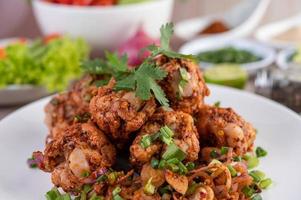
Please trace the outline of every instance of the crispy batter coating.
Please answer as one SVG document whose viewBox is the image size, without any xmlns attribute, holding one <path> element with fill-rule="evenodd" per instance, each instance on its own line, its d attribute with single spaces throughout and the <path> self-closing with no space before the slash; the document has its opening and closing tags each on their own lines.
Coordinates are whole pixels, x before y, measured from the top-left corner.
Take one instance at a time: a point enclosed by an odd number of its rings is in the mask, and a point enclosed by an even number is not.
<svg viewBox="0 0 301 200">
<path fill-rule="evenodd" d="M 156 59 L 157 64 L 164 70 L 168 73 L 167 77 L 159 83 L 162 88 L 165 92 L 170 102 L 172 108 L 176 110 L 180 110 L 186 113 L 192 114 L 200 108 L 204 103 L 204 98 L 209 95 L 210 92 L 206 85 L 201 72 L 198 65 L 192 61 L 180 59 L 171 59 L 164 56 L 158 56 Z M 188 81 L 182 88 L 180 84 L 181 79 L 180 70 L 181 68 L 187 71 Z"/>
<path fill-rule="evenodd" d="M 46 112 L 45 122 L 48 127 L 50 131 L 49 137 L 56 137 L 58 134 L 63 132 L 65 128 L 72 124 L 73 124 L 74 120 L 76 116 L 83 117 L 87 117 L 87 113 L 89 113 L 89 103 L 91 99 L 97 92 L 96 86 L 92 83 L 95 79 L 95 77 L 89 75 L 85 75 L 79 80 L 75 82 L 70 91 L 56 95 L 45 107 L 45 114 Z"/>
<path fill-rule="evenodd" d="M 196 116 L 196 126 L 198 130 L 200 138 L 201 143 L 201 147 L 220 147 L 225 146 L 232 147 L 235 153 L 239 155 L 242 155 L 248 151 L 252 150 L 253 144 L 256 136 L 256 132 L 252 125 L 244 120 L 242 117 L 235 113 L 233 109 L 229 108 L 221 108 L 209 106 L 204 106 L 199 112 Z"/>
<path fill-rule="evenodd" d="M 197 136 L 198 134 L 193 122 L 192 116 L 180 111 L 167 111 L 161 108 L 160 108 L 142 128 L 133 142 L 130 148 L 130 161 L 135 165 L 139 166 L 148 162 L 149 162 L 152 157 L 156 155 L 160 155 L 167 146 L 159 140 L 153 142 L 150 146 L 145 149 L 141 146 L 141 140 L 144 135 L 149 134 L 149 135 L 157 133 L 162 126 L 166 125 L 173 130 L 175 136 L 173 136 L 175 144 L 179 146 L 186 154 L 186 161 L 193 161 L 197 160 L 199 151 L 199 142 Z"/>
<path fill-rule="evenodd" d="M 42 170 L 52 173 L 52 181 L 56 186 L 61 187 L 67 192 L 75 192 L 82 187 L 82 185 L 88 181 L 96 173 L 103 168 L 110 167 L 115 163 L 116 151 L 113 145 L 108 140 L 104 134 L 92 123 L 86 123 L 80 124 L 78 123 L 71 126 L 65 130 L 65 133 L 56 138 L 46 145 L 46 148 L 43 155 L 43 161 Z"/>
<path fill-rule="evenodd" d="M 90 111 L 92 115 L 92 120 L 98 125 L 100 129 L 108 135 L 108 136 L 116 141 L 123 141 L 128 139 L 130 134 L 139 129 L 149 118 L 155 112 L 156 108 L 156 104 L 154 98 L 146 101 L 143 101 L 136 97 L 134 92 L 119 91 L 119 92 L 114 91 L 113 89 L 115 82 L 113 78 L 107 86 L 99 88 L 98 93 L 90 102 Z"/>
</svg>

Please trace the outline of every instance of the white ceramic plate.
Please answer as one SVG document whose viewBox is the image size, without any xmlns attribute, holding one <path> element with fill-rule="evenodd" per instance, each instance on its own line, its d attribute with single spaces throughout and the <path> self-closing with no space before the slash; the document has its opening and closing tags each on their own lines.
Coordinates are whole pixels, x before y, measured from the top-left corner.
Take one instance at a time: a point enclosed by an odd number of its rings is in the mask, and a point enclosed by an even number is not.
<svg viewBox="0 0 301 200">
<path fill-rule="evenodd" d="M 237 90 L 218 86 L 210 86 L 212 95 L 207 100 L 208 104 L 220 100 L 223 107 L 231 106 L 239 113 L 248 120 L 253 123 L 259 132 L 257 136 L 256 145 L 259 145 L 268 150 L 268 156 L 262 159 L 260 167 L 267 175 L 273 179 L 274 185 L 267 191 L 263 195 L 264 200 L 282 200 L 287 199 L 294 200 L 301 199 L 300 186 L 301 174 L 300 170 L 301 158 L 301 119 L 298 115 L 286 108 L 274 102 L 258 96 Z M 38 170 L 29 169 L 26 164 L 26 159 L 31 155 L 32 151 L 43 149 L 45 138 L 47 131 L 43 121 L 44 116 L 43 109 L 49 98 L 45 98 L 20 109 L 7 117 L 0 122 L 0 156 L 1 160 L 0 171 L 0 200 L 43 200 L 45 192 L 49 190 L 52 186 L 48 175 Z"/>
<path fill-rule="evenodd" d="M 268 47 L 253 40 L 241 39 L 229 39 L 222 37 L 217 37 L 213 38 L 196 39 L 191 41 L 185 44 L 180 48 L 180 52 L 186 54 L 191 54 L 196 55 L 201 52 L 215 50 L 229 46 L 238 48 L 239 49 L 247 50 L 263 58 L 256 62 L 249 63 L 245 64 L 241 64 L 242 67 L 246 69 L 248 73 L 253 74 L 258 70 L 267 67 L 273 63 L 275 59 L 275 51 L 271 48 Z M 202 62 L 200 64 L 202 68 L 206 68 L 212 65 L 212 63 Z"/>
</svg>

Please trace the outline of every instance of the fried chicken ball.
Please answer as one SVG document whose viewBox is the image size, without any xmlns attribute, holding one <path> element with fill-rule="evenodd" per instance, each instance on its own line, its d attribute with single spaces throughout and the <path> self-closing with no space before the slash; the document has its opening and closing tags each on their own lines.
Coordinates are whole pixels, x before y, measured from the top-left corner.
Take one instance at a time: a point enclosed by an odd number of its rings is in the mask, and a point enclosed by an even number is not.
<svg viewBox="0 0 301 200">
<path fill-rule="evenodd" d="M 47 144 L 43 156 L 42 165 L 39 165 L 42 170 L 52 173 L 52 181 L 57 187 L 61 187 L 65 192 L 75 192 L 81 188 L 86 183 L 97 174 L 99 170 L 110 167 L 115 163 L 116 151 L 113 145 L 108 140 L 104 134 L 92 123 L 77 123 L 67 128 L 64 133 Z M 42 152 L 34 152 L 34 158 L 38 154 Z"/>
<path fill-rule="evenodd" d="M 180 149 L 186 153 L 186 161 L 194 161 L 198 159 L 199 147 L 198 134 L 196 129 L 194 125 L 193 118 L 189 115 L 183 112 L 179 111 L 167 111 L 161 108 L 151 117 L 151 118 L 141 129 L 132 144 L 130 148 L 130 160 L 133 165 L 141 166 L 141 165 L 149 162 L 153 156 L 161 154 L 166 147 L 164 143 L 158 140 L 153 142 L 149 147 L 145 148 L 141 147 L 141 141 L 144 135 L 148 134 L 151 135 L 157 133 L 160 129 L 162 127 L 166 125 L 174 132 L 173 138 L 174 142 Z"/>
<path fill-rule="evenodd" d="M 239 155 L 243 155 L 248 151 L 252 150 L 253 144 L 256 136 L 256 132 L 252 125 L 244 120 L 242 117 L 235 113 L 233 109 L 229 108 L 221 108 L 213 106 L 204 106 L 196 116 L 196 126 L 198 130 L 200 138 L 201 143 L 201 147 L 219 147 L 219 148 L 223 146 L 232 147 L 234 152 Z"/>
<path fill-rule="evenodd" d="M 99 87 L 98 94 L 94 97 L 93 97 L 90 103 L 90 111 L 92 115 L 92 120 L 98 125 L 100 129 L 108 135 L 108 136 L 116 141 L 123 141 L 128 139 L 131 133 L 138 130 L 149 118 L 155 112 L 156 108 L 156 103 L 153 97 L 152 99 L 146 101 L 143 101 L 136 97 L 134 92 L 120 91 L 116 92 L 113 89 L 115 82 L 113 78 L 108 85 L 103 87 Z"/>
<path fill-rule="evenodd" d="M 50 130 L 50 134 L 48 138 L 56 137 L 59 133 L 63 133 L 64 129 L 68 127 L 69 125 L 73 124 L 74 120 L 82 122 L 87 122 L 90 116 L 89 111 L 89 103 L 92 97 L 97 93 L 97 89 L 95 85 L 91 84 L 95 79 L 95 77 L 86 74 L 83 78 L 76 82 L 74 84 L 70 91 L 63 93 L 59 94 L 52 98 L 52 100 L 46 105 L 45 110 L 46 115 L 45 120 L 46 124 Z"/>
<path fill-rule="evenodd" d="M 159 83 L 162 88 L 167 96 L 173 109 L 178 110 L 191 114 L 198 110 L 202 106 L 204 102 L 204 98 L 209 95 L 210 92 L 206 85 L 201 72 L 198 65 L 192 61 L 187 60 L 183 59 L 171 59 L 161 55 L 156 58 L 156 62 L 159 67 L 168 73 L 167 77 Z"/>
</svg>

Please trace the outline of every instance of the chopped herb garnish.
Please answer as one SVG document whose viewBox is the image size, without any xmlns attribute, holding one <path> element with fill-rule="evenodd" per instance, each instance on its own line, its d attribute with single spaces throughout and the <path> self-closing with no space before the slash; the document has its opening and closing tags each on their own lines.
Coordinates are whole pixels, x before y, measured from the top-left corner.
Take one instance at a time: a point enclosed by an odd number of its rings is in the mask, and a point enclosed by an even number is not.
<svg viewBox="0 0 301 200">
<path fill-rule="evenodd" d="M 235 156 L 233 159 L 233 161 L 237 162 L 241 162 L 242 160 L 243 159 L 239 156 Z"/>
<path fill-rule="evenodd" d="M 253 181 L 257 183 L 264 179 L 265 177 L 265 173 L 261 171 L 257 170 L 254 170 L 249 173 L 249 174 L 253 179 Z"/>
<path fill-rule="evenodd" d="M 221 151 L 220 149 L 221 155 L 224 155 L 228 153 L 229 148 L 227 147 L 221 147 Z"/>
<path fill-rule="evenodd" d="M 161 195 L 169 193 L 171 193 L 172 189 L 170 185 L 166 185 L 166 186 L 159 188 L 159 192 Z"/>
<path fill-rule="evenodd" d="M 218 108 L 220 107 L 221 103 L 222 102 L 218 101 L 214 103 L 214 106 Z"/>
<path fill-rule="evenodd" d="M 193 181 L 189 186 L 187 192 L 186 190 L 186 195 L 190 195 L 194 194 L 199 185 L 195 182 Z"/>
<path fill-rule="evenodd" d="M 263 147 L 257 147 L 255 153 L 256 151 L 256 154 L 258 158 L 261 157 L 265 157 L 267 155 L 267 151 L 262 148 Z"/>
<path fill-rule="evenodd" d="M 269 187 L 272 183 L 272 180 L 269 178 L 262 180 L 259 184 L 259 186 L 261 189 L 265 189 Z"/>
<path fill-rule="evenodd" d="M 174 134 L 172 130 L 167 126 L 165 126 L 161 128 L 160 131 L 160 138 L 165 144 L 169 145 L 173 142 L 172 138 Z"/>
<path fill-rule="evenodd" d="M 186 69 L 185 68 L 181 68 L 179 69 L 180 73 L 180 79 L 178 87 L 179 87 L 179 91 L 180 99 L 183 94 L 184 90 L 184 89 L 190 78 L 190 76 Z"/>
<path fill-rule="evenodd" d="M 82 171 L 81 177 L 87 177 L 91 174 L 90 173 L 89 171 L 84 171 L 83 173 Z"/>
<path fill-rule="evenodd" d="M 61 194 L 55 186 L 53 189 L 47 192 L 45 196 L 47 200 L 71 200 L 71 196 L 68 194 Z"/>
<path fill-rule="evenodd" d="M 103 182 L 107 180 L 108 178 L 108 176 L 104 174 L 102 175 L 101 176 L 97 178 L 97 182 Z"/>
<path fill-rule="evenodd" d="M 140 145 L 145 149 L 149 147 L 152 143 L 152 139 L 150 135 L 148 134 L 144 135 L 143 135 L 141 140 Z"/>
<path fill-rule="evenodd" d="M 262 198 L 260 194 L 256 194 L 252 196 L 251 200 L 262 200 Z"/>
<path fill-rule="evenodd" d="M 157 169 L 159 165 L 159 160 L 158 160 L 154 158 L 152 158 L 151 163 L 152 168 Z"/>
<path fill-rule="evenodd" d="M 152 183 L 152 177 L 150 178 L 149 179 L 143 189 L 144 189 L 144 192 L 148 195 L 153 195 L 154 194 L 156 189 L 154 185 Z"/>
<path fill-rule="evenodd" d="M 114 200 L 123 200 L 123 198 L 118 194 L 121 192 L 121 188 L 118 186 L 112 191 L 113 199 Z"/>
<path fill-rule="evenodd" d="M 259 159 L 257 157 L 248 155 L 244 155 L 243 158 L 243 159 L 247 161 L 247 162 L 248 169 L 251 169 L 257 167 L 259 164 Z"/>
<path fill-rule="evenodd" d="M 232 165 L 228 165 L 227 167 L 230 172 L 232 177 L 236 177 L 237 175 L 237 171 L 235 169 Z"/>
<path fill-rule="evenodd" d="M 185 152 L 184 152 L 175 144 L 174 143 L 170 144 L 167 148 L 167 149 L 162 156 L 162 157 L 164 160 L 168 160 L 172 158 L 176 158 L 180 161 L 184 160 L 186 156 Z"/>
<path fill-rule="evenodd" d="M 252 188 L 248 186 L 245 186 L 242 190 L 242 191 L 245 195 L 245 196 L 249 198 L 252 197 L 255 192 L 256 191 Z"/>
<path fill-rule="evenodd" d="M 189 163 L 186 163 L 186 168 L 190 171 L 194 169 L 195 167 L 195 163 L 191 162 L 187 162 Z"/>
<path fill-rule="evenodd" d="M 213 158 L 217 158 L 218 156 L 218 154 L 216 150 L 215 149 L 210 152 L 210 157 Z"/>
</svg>

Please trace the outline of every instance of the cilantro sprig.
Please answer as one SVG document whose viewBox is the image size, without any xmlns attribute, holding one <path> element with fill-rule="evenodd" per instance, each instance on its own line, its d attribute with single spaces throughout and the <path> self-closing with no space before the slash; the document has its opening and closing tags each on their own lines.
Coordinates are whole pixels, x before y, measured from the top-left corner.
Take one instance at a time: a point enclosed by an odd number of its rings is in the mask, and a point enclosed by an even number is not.
<svg viewBox="0 0 301 200">
<path fill-rule="evenodd" d="M 160 46 L 151 45 L 146 48 L 146 50 L 150 51 L 150 57 L 144 60 L 144 61 L 140 66 L 135 69 L 129 68 L 127 64 L 127 55 L 120 56 L 116 53 L 112 53 L 106 52 L 105 59 L 98 59 L 90 61 L 85 61 L 82 65 L 83 69 L 88 73 L 106 75 L 110 77 L 108 78 L 114 77 L 117 82 L 115 88 L 117 90 L 126 90 L 135 91 L 136 96 L 143 100 L 149 100 L 153 95 L 159 103 L 164 106 L 169 106 L 169 102 L 164 92 L 158 83 L 158 82 L 162 80 L 167 76 L 167 72 L 158 67 L 154 61 L 156 56 L 161 54 L 171 58 L 186 59 L 194 59 L 194 56 L 190 55 L 185 55 L 175 52 L 170 49 L 170 41 L 174 31 L 172 23 L 167 23 L 160 28 L 161 37 L 160 38 Z"/>
</svg>

